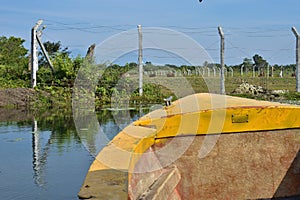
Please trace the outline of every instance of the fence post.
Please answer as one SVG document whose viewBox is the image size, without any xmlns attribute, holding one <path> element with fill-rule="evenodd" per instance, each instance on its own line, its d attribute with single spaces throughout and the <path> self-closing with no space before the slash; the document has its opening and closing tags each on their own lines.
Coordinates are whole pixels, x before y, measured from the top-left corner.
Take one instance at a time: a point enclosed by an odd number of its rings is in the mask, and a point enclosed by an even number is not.
<svg viewBox="0 0 300 200">
<path fill-rule="evenodd" d="M 300 58 L 300 53 L 299 49 L 300 45 L 299 34 L 294 26 L 293 28 L 292 26 L 292 30 L 296 38 L 296 75 L 295 73 L 296 79 L 296 91 L 299 92 L 300 92 L 300 85 L 299 81 L 300 77 L 300 70 L 299 72 L 300 64 L 299 60 Z"/>
<path fill-rule="evenodd" d="M 221 85 L 220 92 L 221 94 L 225 94 L 225 82 L 224 67 L 225 67 L 224 62 L 224 52 L 225 48 L 224 35 L 222 28 L 222 27 L 219 26 L 218 29 L 219 34 L 221 39 L 220 54 L 220 61 L 221 67 L 220 71 L 221 77 Z"/>
</svg>

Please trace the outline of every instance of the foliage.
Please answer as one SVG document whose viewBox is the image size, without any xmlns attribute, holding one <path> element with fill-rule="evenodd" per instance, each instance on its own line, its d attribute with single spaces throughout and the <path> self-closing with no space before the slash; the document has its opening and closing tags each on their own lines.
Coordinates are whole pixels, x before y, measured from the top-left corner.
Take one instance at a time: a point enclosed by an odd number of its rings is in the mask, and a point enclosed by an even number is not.
<svg viewBox="0 0 300 200">
<path fill-rule="evenodd" d="M 57 54 L 61 54 L 68 57 L 69 56 L 71 52 L 68 49 L 68 47 L 63 48 L 60 41 L 56 42 L 52 42 L 48 41 L 42 44 L 44 45 L 44 46 L 49 56 L 49 57 L 53 59 Z M 39 65 L 44 67 L 48 66 L 48 64 L 44 55 L 41 51 L 38 53 L 39 57 Z"/>
<path fill-rule="evenodd" d="M 284 93 L 283 96 L 286 98 L 284 99 L 291 100 L 299 100 L 300 98 L 300 93 L 298 92 L 286 92 L 288 93 Z"/>
<path fill-rule="evenodd" d="M 26 68 L 28 68 L 28 59 L 26 55 L 28 51 L 22 44 L 26 41 L 22 39 L 14 37 L 13 36 L 8 38 L 4 36 L 0 37 L 0 65 L 4 70 L 5 71 L 2 70 L 0 75 L 4 77 L 4 75 L 10 79 L 14 80 L 19 79 L 26 79 L 27 77 Z"/>
<path fill-rule="evenodd" d="M 257 54 L 256 53 L 253 57 L 253 60 L 255 65 L 255 69 L 257 72 L 258 70 L 261 76 L 264 72 L 263 70 L 269 65 L 267 61 L 263 59 L 263 57 Z"/>
<path fill-rule="evenodd" d="M 113 94 L 117 99 L 116 95 L 120 95 L 116 87 L 121 88 L 124 90 L 129 91 L 130 89 L 130 85 L 127 80 L 122 78 L 123 75 L 130 70 L 131 70 L 136 67 L 136 65 L 128 64 L 126 64 L 126 65 L 122 67 L 118 65 L 113 65 L 106 68 L 99 81 L 99 82 L 96 87 L 95 94 L 97 99 L 102 103 L 99 104 L 103 104 L 110 103 Z"/>
<path fill-rule="evenodd" d="M 4 76 L 0 76 L 0 89 L 13 88 L 20 88 L 29 87 L 29 83 L 28 81 L 30 80 L 24 79 L 26 80 L 22 79 L 13 79 L 10 77 Z M 0 74 L 2 74 L 1 72 Z"/>
<path fill-rule="evenodd" d="M 38 83 L 41 85 L 47 85 L 66 86 L 70 87 L 73 86 L 77 73 L 84 60 L 85 59 L 79 56 L 73 59 L 69 57 L 70 52 L 66 48 L 62 49 L 60 42 L 55 43 L 47 42 L 44 45 L 49 54 L 52 63 L 54 68 L 54 73 L 49 69 L 44 57 L 40 57 L 41 67 L 37 73 Z"/>
<path fill-rule="evenodd" d="M 57 107 L 61 108 L 70 106 L 75 78 L 81 79 L 83 84 L 81 89 L 88 93 L 93 93 L 95 98 L 95 106 L 99 108 L 111 103 L 126 103 L 135 104 L 162 103 L 163 99 L 171 95 L 175 97 L 170 90 L 158 84 L 144 84 L 143 89 L 143 96 L 140 96 L 138 90 L 138 65 L 135 63 L 128 63 L 123 66 L 117 65 L 104 66 L 93 63 L 94 59 L 86 60 L 80 56 L 73 58 L 70 55 L 71 52 L 59 42 L 52 42 L 48 41 L 43 44 L 48 53 L 54 68 L 54 73 L 49 67 L 43 54 L 39 51 L 39 69 L 37 73 L 37 87 L 36 89 L 38 97 L 36 101 L 32 103 L 35 109 L 41 106 L 50 107 Z M 242 63 L 234 66 L 228 66 L 227 68 L 233 69 L 233 77 L 227 74 L 225 83 L 226 85 L 226 91 L 231 92 L 243 81 L 253 82 L 261 85 L 268 89 L 284 89 L 292 91 L 295 90 L 295 64 L 281 66 L 277 65 L 271 66 L 273 74 L 267 80 L 266 69 L 268 62 L 261 56 L 257 54 L 251 58 L 244 58 Z M 24 48 L 23 44 L 25 40 L 13 37 L 7 38 L 3 36 L 0 39 L 0 88 L 30 87 L 30 69 L 28 69 L 29 60 L 27 55 L 28 50 Z M 199 77 L 200 73 L 206 72 L 201 67 L 206 67 L 217 72 L 220 67 L 219 63 L 212 63 L 204 62 L 202 66 L 190 66 L 186 65 L 178 66 L 171 64 L 166 64 L 162 66 L 157 66 L 148 61 L 144 66 L 144 72 L 155 81 L 155 71 L 164 70 L 166 78 L 164 81 L 169 81 L 171 77 L 175 87 L 180 87 L 182 84 L 180 79 L 173 74 L 179 73 L 189 82 L 195 92 L 218 92 L 218 91 L 208 87 L 207 84 L 219 84 L 219 77 L 209 77 L 209 80 Z M 252 76 L 252 68 L 254 64 L 256 67 L 256 78 Z M 279 78 L 279 73 L 282 69 L 284 73 L 284 79 Z M 240 74 L 242 65 L 244 68 L 244 75 Z M 196 75 L 189 72 L 199 70 Z M 300 98 L 297 94 L 291 98 Z M 257 77 L 257 70 L 259 73 L 260 77 Z"/>
<path fill-rule="evenodd" d="M 252 60 L 248 58 L 244 58 L 243 61 L 242 65 L 243 65 L 246 70 L 252 70 L 252 66 L 253 66 Z"/>
<path fill-rule="evenodd" d="M 23 43 L 26 41 L 20 38 L 12 37 L 10 37 L 8 38 L 4 36 L 3 36 L 1 37 L 0 38 L 0 65 L 18 65 L 23 64 L 25 57 L 26 53 L 27 55 L 27 50 L 24 48 Z"/>
<path fill-rule="evenodd" d="M 32 111 L 33 110 L 38 111 L 50 109 L 70 109 L 71 107 L 72 88 L 67 87 L 47 86 L 37 86 L 35 89 L 35 93 L 36 97 L 34 98 L 35 100 L 31 102 L 30 106 Z"/>
<path fill-rule="evenodd" d="M 175 97 L 173 100 L 176 100 L 176 96 L 174 94 L 174 93 L 163 86 L 155 84 L 147 83 L 149 84 L 144 84 L 143 89 L 143 94 L 140 98 L 138 90 L 135 90 L 130 100 L 131 103 L 134 104 L 148 104 L 159 103 L 163 103 L 163 99 L 167 98 L 170 96 L 171 96 Z"/>
</svg>

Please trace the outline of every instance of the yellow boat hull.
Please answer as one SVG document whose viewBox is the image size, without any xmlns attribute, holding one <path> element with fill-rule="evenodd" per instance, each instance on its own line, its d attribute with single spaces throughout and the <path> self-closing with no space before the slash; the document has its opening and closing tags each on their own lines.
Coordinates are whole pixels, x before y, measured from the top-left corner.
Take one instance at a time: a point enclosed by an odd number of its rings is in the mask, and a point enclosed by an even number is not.
<svg viewBox="0 0 300 200">
<path fill-rule="evenodd" d="M 178 100 L 170 106 L 149 113 L 122 130 L 97 156 L 89 170 L 84 183 L 78 195 L 81 198 L 104 199 L 257 199 L 300 195 L 300 163 L 299 159 L 300 137 L 300 107 L 269 102 L 206 93 L 192 95 Z"/>
</svg>

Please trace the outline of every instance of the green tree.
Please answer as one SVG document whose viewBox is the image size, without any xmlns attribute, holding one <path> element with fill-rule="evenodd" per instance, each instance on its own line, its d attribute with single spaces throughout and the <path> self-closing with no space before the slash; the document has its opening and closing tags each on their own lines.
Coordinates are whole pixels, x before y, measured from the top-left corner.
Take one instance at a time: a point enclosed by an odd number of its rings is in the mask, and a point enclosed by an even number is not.
<svg viewBox="0 0 300 200">
<path fill-rule="evenodd" d="M 260 73 L 263 73 L 264 69 L 267 67 L 268 63 L 267 61 L 263 59 L 263 57 L 257 54 L 256 53 L 253 57 L 253 60 L 256 67 L 255 68 L 255 69 L 260 71 Z"/>
<path fill-rule="evenodd" d="M 0 38 L 0 65 L 1 65 L 5 66 L 5 70 L 7 75 L 10 74 L 11 77 L 16 79 L 17 78 L 21 78 L 21 74 L 22 75 L 24 70 L 28 67 L 28 60 L 26 56 L 28 52 L 28 50 L 23 46 L 24 40 L 20 38 L 13 37 L 13 36 L 8 38 L 4 36 L 3 36 L 1 37 Z"/>
<path fill-rule="evenodd" d="M 244 65 L 244 67 L 250 70 L 251 69 L 253 64 L 251 59 L 249 58 L 245 58 L 244 57 L 243 62 L 242 64 Z"/>
<path fill-rule="evenodd" d="M 70 52 L 67 47 L 63 48 L 61 42 L 52 42 L 48 41 L 43 44 L 50 58 L 53 65 L 54 71 L 53 75 L 49 68 L 48 64 L 42 52 L 39 52 L 39 65 L 40 65 L 38 73 L 38 79 L 39 83 L 46 84 L 46 85 L 53 84 L 60 86 L 72 86 L 76 77 L 77 73 L 83 62 L 85 59 L 79 56 L 74 59 L 70 57 Z"/>
<path fill-rule="evenodd" d="M 69 56 L 71 52 L 68 49 L 68 47 L 65 47 L 63 48 L 60 41 L 56 42 L 52 42 L 48 41 L 44 43 L 43 44 L 50 58 L 53 58 L 57 55 L 55 54 L 60 54 L 64 56 Z M 46 59 L 41 51 L 39 53 L 39 65 L 42 66 L 48 66 Z"/>
<path fill-rule="evenodd" d="M 38 75 L 38 82 L 41 84 L 51 85 L 51 84 L 55 83 L 55 85 L 60 86 L 72 86 L 74 82 L 76 75 L 76 73 L 78 69 L 75 70 L 75 68 L 79 68 L 78 66 L 80 61 L 78 58 L 73 61 L 67 54 L 57 53 L 51 60 L 54 67 L 54 75 L 49 68 L 45 67 L 40 67 L 37 73 Z"/>
<path fill-rule="evenodd" d="M 55 78 L 60 80 L 65 78 L 66 79 L 73 79 L 75 78 L 75 74 L 73 66 L 73 62 L 71 58 L 69 58 L 69 56 L 59 53 L 61 54 L 57 54 L 53 60 L 53 64 L 55 69 Z"/>
</svg>

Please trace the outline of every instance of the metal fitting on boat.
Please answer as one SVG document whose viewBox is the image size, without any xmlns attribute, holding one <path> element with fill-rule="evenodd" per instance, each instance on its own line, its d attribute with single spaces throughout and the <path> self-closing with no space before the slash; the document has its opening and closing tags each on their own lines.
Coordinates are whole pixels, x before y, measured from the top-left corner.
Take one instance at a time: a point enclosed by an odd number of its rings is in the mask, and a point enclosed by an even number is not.
<svg viewBox="0 0 300 200">
<path fill-rule="evenodd" d="M 173 97 L 171 96 L 169 97 L 165 99 L 164 98 L 165 106 L 170 106 L 171 105 L 171 101 Z"/>
</svg>

